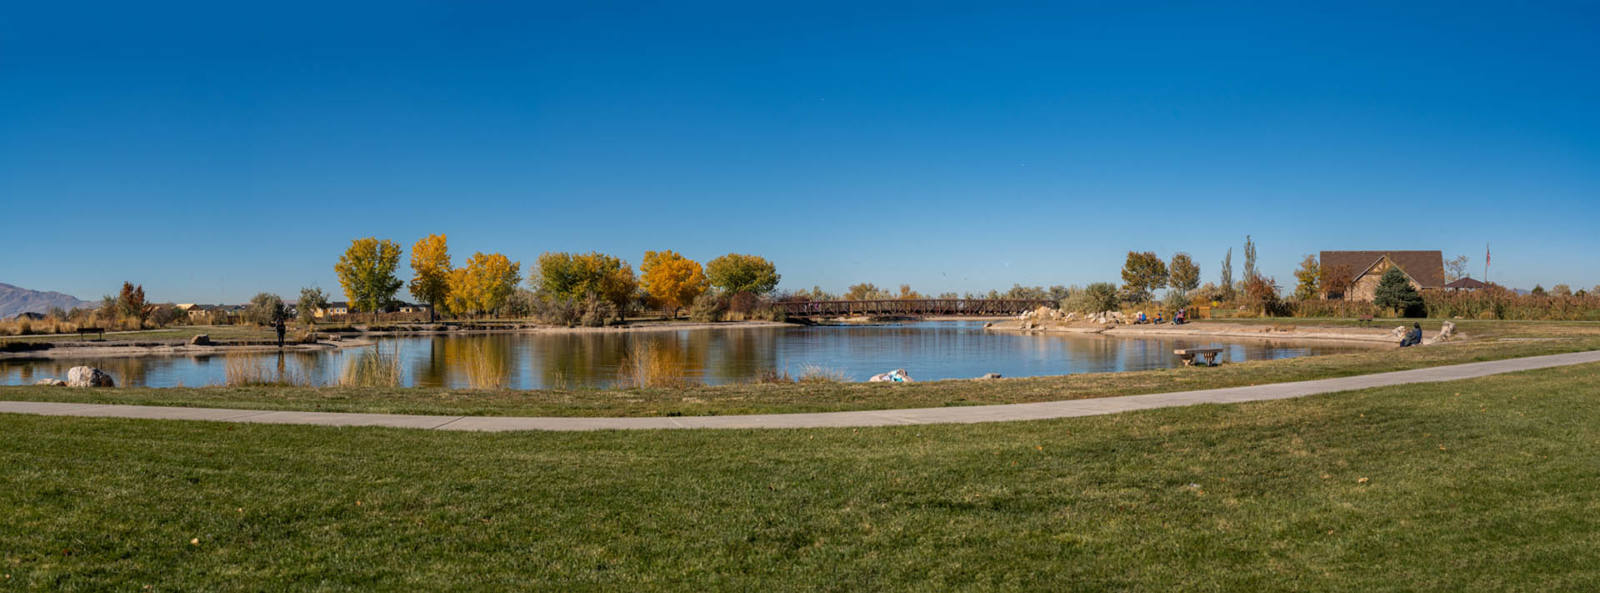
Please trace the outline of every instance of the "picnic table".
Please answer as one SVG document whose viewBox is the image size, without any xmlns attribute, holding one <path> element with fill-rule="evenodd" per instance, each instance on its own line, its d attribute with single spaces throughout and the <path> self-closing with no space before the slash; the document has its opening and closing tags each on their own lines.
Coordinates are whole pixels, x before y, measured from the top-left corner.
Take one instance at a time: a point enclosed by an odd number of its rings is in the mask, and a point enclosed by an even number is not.
<svg viewBox="0 0 1600 593">
<path fill-rule="evenodd" d="M 1217 356 L 1222 352 L 1222 348 L 1183 348 L 1174 350 L 1174 354 L 1178 356 L 1183 362 L 1186 367 L 1195 365 L 1198 356 L 1203 356 L 1209 366 L 1215 366 Z"/>
</svg>

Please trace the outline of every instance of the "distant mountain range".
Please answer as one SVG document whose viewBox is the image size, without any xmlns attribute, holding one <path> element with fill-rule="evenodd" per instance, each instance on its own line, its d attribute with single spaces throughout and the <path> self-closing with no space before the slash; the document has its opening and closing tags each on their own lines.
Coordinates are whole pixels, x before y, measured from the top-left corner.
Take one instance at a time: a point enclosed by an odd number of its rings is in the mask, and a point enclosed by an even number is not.
<svg viewBox="0 0 1600 593">
<path fill-rule="evenodd" d="M 47 313 L 53 306 L 69 311 L 76 308 L 91 308 L 94 304 L 60 292 L 46 292 L 27 289 L 0 282 L 0 318 L 7 318 L 23 312 Z"/>
</svg>

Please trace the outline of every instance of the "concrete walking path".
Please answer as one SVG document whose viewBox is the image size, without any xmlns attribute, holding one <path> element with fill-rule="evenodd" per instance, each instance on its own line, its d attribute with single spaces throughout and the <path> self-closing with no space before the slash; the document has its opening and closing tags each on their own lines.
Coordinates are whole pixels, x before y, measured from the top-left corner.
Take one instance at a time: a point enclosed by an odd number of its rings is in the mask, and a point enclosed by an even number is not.
<svg viewBox="0 0 1600 593">
<path fill-rule="evenodd" d="M 1519 371 L 1600 362 L 1600 350 L 1482 362 L 1338 378 L 1216 389 L 1033 403 L 815 413 L 674 417 L 492 417 L 281 411 L 46 402 L 0 401 L 0 413 L 66 416 L 210 421 L 337 426 L 372 426 L 470 431 L 507 431 L 530 430 L 557 431 L 665 429 L 733 429 L 855 427 L 1019 421 L 1099 415 L 1149 409 L 1204 404 L 1222 404 L 1292 398 L 1318 394 L 1404 384 L 1451 381 Z"/>
</svg>

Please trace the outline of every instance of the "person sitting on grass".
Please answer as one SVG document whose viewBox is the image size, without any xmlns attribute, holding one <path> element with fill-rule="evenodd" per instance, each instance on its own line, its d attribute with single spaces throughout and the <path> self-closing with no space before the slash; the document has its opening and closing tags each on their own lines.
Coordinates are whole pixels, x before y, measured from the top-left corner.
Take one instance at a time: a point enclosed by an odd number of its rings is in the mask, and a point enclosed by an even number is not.
<svg viewBox="0 0 1600 593">
<path fill-rule="evenodd" d="M 1153 323 L 1158 325 L 1163 323 L 1163 317 L 1161 312 L 1157 312 Z"/>
<path fill-rule="evenodd" d="M 1179 309 L 1175 314 L 1173 321 L 1173 325 L 1181 325 L 1185 323 L 1186 319 L 1186 311 L 1183 309 Z"/>
<path fill-rule="evenodd" d="M 1422 330 L 1419 323 L 1414 323 L 1412 329 L 1408 331 L 1401 341 L 1400 346 L 1405 347 L 1422 344 Z"/>
<path fill-rule="evenodd" d="M 1147 317 L 1143 311 L 1138 311 L 1136 320 L 1134 324 L 1143 324 L 1148 322 Z"/>
</svg>

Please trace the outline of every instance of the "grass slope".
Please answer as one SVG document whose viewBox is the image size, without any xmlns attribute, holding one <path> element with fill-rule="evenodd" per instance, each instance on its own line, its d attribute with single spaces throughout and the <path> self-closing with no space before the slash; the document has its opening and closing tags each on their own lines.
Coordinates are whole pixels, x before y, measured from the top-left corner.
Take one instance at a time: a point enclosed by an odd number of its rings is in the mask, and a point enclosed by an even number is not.
<svg viewBox="0 0 1600 593">
<path fill-rule="evenodd" d="M 1597 590 L 1600 584 L 1600 406 L 1594 405 L 1600 365 L 1585 365 L 1470 380 L 1229 406 L 1205 406 L 1046 422 L 843 430 L 467 434 L 390 429 L 302 427 L 0 415 L 0 510 L 0 588 L 52 590 L 646 590 L 1509 591 Z"/>
</svg>

